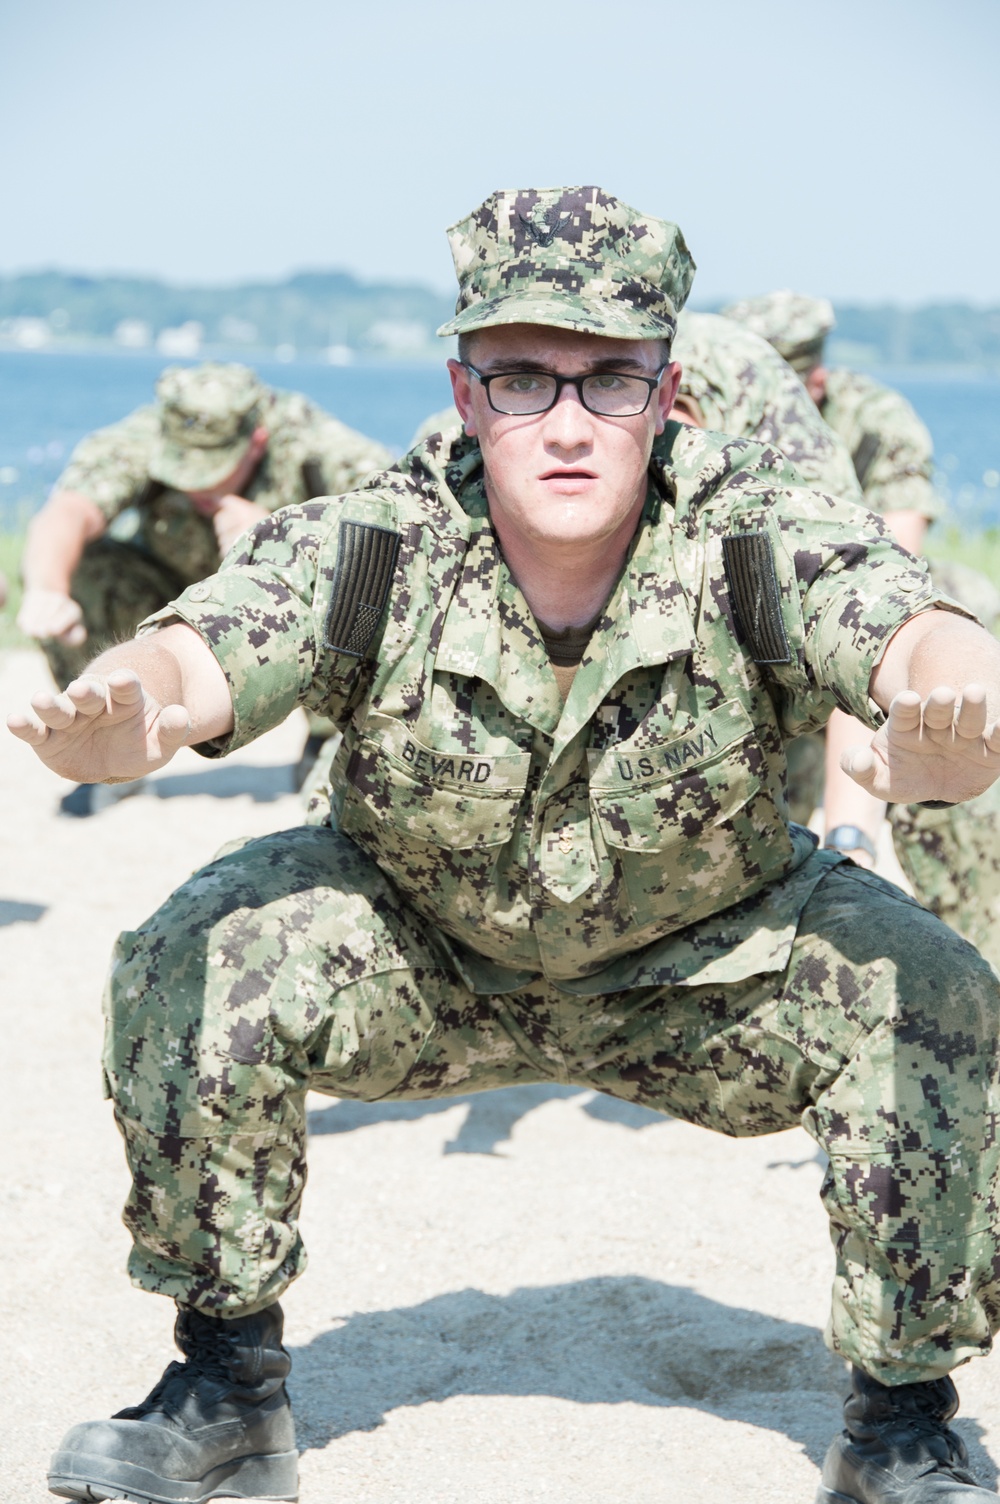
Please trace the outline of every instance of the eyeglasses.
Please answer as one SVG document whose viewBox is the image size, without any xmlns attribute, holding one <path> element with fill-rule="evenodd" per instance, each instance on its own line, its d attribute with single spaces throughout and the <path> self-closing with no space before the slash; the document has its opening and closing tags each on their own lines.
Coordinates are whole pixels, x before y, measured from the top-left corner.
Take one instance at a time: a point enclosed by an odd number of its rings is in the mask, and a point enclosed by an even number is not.
<svg viewBox="0 0 1000 1504">
<path fill-rule="evenodd" d="M 490 406 L 494 411 L 508 415 L 530 415 L 542 413 L 554 407 L 566 385 L 574 387 L 584 408 L 597 415 L 615 417 L 637 416 L 645 411 L 666 367 L 662 366 L 653 377 L 642 377 L 613 372 L 603 372 L 585 375 L 565 376 L 527 370 L 487 375 L 465 362 L 465 367 L 483 386 Z"/>
</svg>

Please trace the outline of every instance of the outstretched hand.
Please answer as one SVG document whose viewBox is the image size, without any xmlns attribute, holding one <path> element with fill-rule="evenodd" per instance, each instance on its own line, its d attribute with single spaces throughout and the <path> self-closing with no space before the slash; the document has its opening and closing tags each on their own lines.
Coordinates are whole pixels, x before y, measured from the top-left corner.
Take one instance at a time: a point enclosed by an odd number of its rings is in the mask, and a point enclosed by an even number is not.
<svg viewBox="0 0 1000 1504">
<path fill-rule="evenodd" d="M 163 706 L 145 691 L 138 674 L 128 669 L 115 669 L 105 675 L 87 674 L 71 683 L 63 694 L 43 692 L 33 696 L 30 711 L 14 712 L 6 722 L 12 734 L 29 744 L 48 767 L 63 777 L 84 783 L 130 781 L 166 764 L 187 739 L 191 724 L 187 709 L 178 704 Z"/>
<path fill-rule="evenodd" d="M 934 688 L 924 701 L 912 689 L 901 692 L 892 699 L 885 724 L 877 731 L 868 747 L 851 747 L 841 758 L 842 769 L 876 798 L 901 804 L 938 800 L 954 803 L 973 798 L 989 787 L 1000 774 L 1000 722 L 988 722 L 985 687 L 970 682 L 961 693 L 948 687 Z"/>
</svg>

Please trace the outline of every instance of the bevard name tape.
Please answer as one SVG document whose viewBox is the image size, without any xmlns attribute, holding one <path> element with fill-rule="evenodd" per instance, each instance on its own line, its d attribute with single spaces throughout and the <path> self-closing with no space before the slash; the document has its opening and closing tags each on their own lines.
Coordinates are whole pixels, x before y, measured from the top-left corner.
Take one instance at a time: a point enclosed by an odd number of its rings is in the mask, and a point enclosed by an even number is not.
<svg viewBox="0 0 1000 1504">
<path fill-rule="evenodd" d="M 493 770 L 492 761 L 455 758 L 448 755 L 438 756 L 408 740 L 403 745 L 401 753 L 403 760 L 412 765 L 416 771 L 427 772 L 434 778 L 448 778 L 469 783 L 481 784 L 489 780 Z"/>
<path fill-rule="evenodd" d="M 717 747 L 717 737 L 710 727 L 706 726 L 698 736 L 659 749 L 637 758 L 635 764 L 628 758 L 617 758 L 618 771 L 623 780 L 632 781 L 637 777 L 641 779 L 652 777 L 663 768 L 678 769 L 695 759 L 705 756 L 706 748 L 713 750 Z"/>
</svg>

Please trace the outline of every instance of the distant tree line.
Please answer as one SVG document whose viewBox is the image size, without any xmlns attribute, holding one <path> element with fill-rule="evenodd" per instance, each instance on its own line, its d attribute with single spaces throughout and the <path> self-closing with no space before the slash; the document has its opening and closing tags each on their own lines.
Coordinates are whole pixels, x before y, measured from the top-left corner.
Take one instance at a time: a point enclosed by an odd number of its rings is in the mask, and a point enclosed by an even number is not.
<svg viewBox="0 0 1000 1504">
<path fill-rule="evenodd" d="M 160 344 L 168 354 L 170 332 L 186 328 L 194 345 L 253 353 L 285 347 L 301 354 L 331 351 L 331 358 L 347 358 L 349 352 L 418 354 L 434 345 L 433 331 L 453 310 L 452 298 L 420 285 L 367 284 L 345 272 L 302 272 L 279 283 L 251 283 L 230 287 L 178 287 L 148 278 L 76 276 L 55 270 L 0 278 L 0 342 L 32 347 L 70 341 L 115 341 L 126 347 Z M 863 365 L 956 364 L 1000 368 L 1000 308 L 979 308 L 959 303 L 939 303 L 910 309 L 891 306 L 840 305 L 830 351 L 832 359 Z"/>
<path fill-rule="evenodd" d="M 167 330 L 199 325 L 204 345 L 258 350 L 289 346 L 302 353 L 327 349 L 416 350 L 433 339 L 436 327 L 453 312 L 454 300 L 419 285 L 366 284 L 343 272 L 302 272 L 280 283 L 250 283 L 232 287 L 180 287 L 149 279 L 122 277 L 94 277 L 51 271 L 0 278 L 0 336 L 28 345 L 43 343 L 46 328 L 53 340 L 116 340 L 127 347 L 153 343 Z"/>
</svg>

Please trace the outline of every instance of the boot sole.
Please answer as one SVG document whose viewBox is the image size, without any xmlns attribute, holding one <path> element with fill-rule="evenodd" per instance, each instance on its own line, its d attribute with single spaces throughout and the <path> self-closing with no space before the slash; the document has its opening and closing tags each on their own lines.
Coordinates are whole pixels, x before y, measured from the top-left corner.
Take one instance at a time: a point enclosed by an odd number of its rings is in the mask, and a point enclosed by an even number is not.
<svg viewBox="0 0 1000 1504">
<path fill-rule="evenodd" d="M 211 1470 L 202 1479 L 186 1480 L 164 1478 L 134 1464 L 98 1456 L 89 1459 L 76 1453 L 55 1454 L 47 1481 L 50 1492 L 62 1497 L 90 1504 L 109 1499 L 124 1499 L 136 1504 L 205 1504 L 213 1498 L 246 1498 L 281 1501 L 285 1504 L 295 1504 L 298 1498 L 298 1452 L 288 1452 L 233 1459 Z"/>
</svg>

